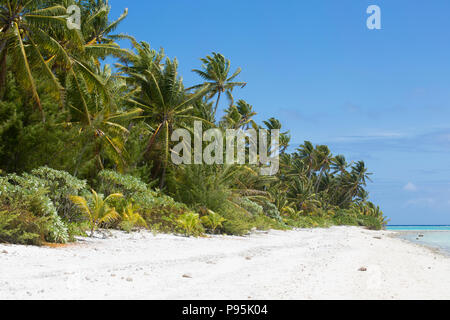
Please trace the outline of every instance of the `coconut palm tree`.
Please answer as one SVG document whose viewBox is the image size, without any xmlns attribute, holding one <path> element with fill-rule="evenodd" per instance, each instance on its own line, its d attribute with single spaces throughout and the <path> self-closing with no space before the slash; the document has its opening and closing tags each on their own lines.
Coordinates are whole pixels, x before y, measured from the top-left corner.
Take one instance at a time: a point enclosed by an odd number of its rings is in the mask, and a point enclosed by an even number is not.
<svg viewBox="0 0 450 320">
<path fill-rule="evenodd" d="M 82 17 L 86 17 L 82 22 L 81 28 L 87 44 L 91 45 L 94 44 L 112 44 L 119 38 L 123 37 L 120 35 L 110 35 L 110 33 L 115 31 L 118 26 L 128 15 L 128 9 L 125 9 L 121 16 L 114 21 L 109 21 L 109 16 L 111 9 L 108 3 L 108 0 L 98 0 L 94 1 L 86 1 L 82 7 Z"/>
<path fill-rule="evenodd" d="M 241 68 L 239 68 L 230 76 L 229 76 L 231 65 L 230 60 L 226 59 L 222 54 L 213 52 L 212 55 L 205 58 L 200 59 L 203 63 L 202 70 L 194 69 L 193 71 L 206 81 L 205 83 L 188 88 L 188 90 L 201 88 L 209 84 L 209 91 L 208 98 L 210 99 L 217 95 L 217 98 L 213 114 L 216 114 L 219 102 L 222 94 L 226 93 L 230 101 L 233 102 L 232 92 L 235 87 L 245 87 L 246 83 L 244 82 L 235 82 L 234 79 L 241 73 Z"/>
<path fill-rule="evenodd" d="M 324 173 L 328 172 L 333 161 L 333 157 L 328 147 L 324 145 L 320 145 L 316 147 L 315 157 L 316 159 L 316 171 L 319 171 L 319 175 L 318 175 L 316 183 L 315 192 L 318 193 L 319 191 L 320 184 L 322 177 Z"/>
<path fill-rule="evenodd" d="M 124 105 L 130 94 L 124 80 L 112 75 L 110 67 L 106 65 L 103 69 L 97 68 L 96 75 L 104 84 L 104 88 L 108 96 L 106 98 L 97 89 L 91 93 L 86 89 L 87 85 L 82 77 L 79 77 L 75 83 L 70 81 L 67 90 L 67 104 L 71 111 L 72 119 L 65 124 L 77 127 L 80 135 L 86 138 L 87 143 L 80 153 L 75 171 L 76 176 L 81 161 L 83 161 L 84 154 L 90 142 L 95 145 L 92 154 L 88 155 L 89 159 L 95 159 L 98 170 L 104 169 L 104 161 L 106 157 L 113 162 L 120 171 L 123 167 L 126 161 L 123 137 L 129 133 L 127 128 L 123 125 L 125 120 L 130 120 L 136 118 L 141 114 L 143 110 L 139 108 L 124 109 Z"/>
<path fill-rule="evenodd" d="M 304 160 L 305 163 L 308 169 L 308 177 L 310 178 L 314 169 L 315 165 L 315 151 L 316 151 L 313 145 L 310 141 L 305 141 L 303 145 L 299 146 L 301 147 L 296 150 L 300 153 L 299 154 L 300 159 Z"/>
<path fill-rule="evenodd" d="M 286 150 L 289 146 L 289 145 L 291 138 L 291 137 L 288 130 L 287 132 L 280 132 L 280 139 L 279 143 L 280 147 L 280 153 L 283 154 L 287 151 Z M 280 121 L 279 120 L 274 118 L 270 118 L 269 120 L 263 122 L 268 130 L 280 130 L 282 129 L 282 125 Z"/>
<path fill-rule="evenodd" d="M 111 223 L 120 218 L 120 216 L 115 209 L 109 206 L 108 202 L 111 200 L 123 197 L 123 195 L 119 193 L 109 195 L 105 200 L 102 195 L 96 194 L 98 193 L 91 189 L 91 204 L 89 204 L 87 199 L 83 197 L 79 196 L 69 196 L 70 199 L 81 211 L 88 218 L 91 229 L 91 238 L 94 234 L 94 232 L 102 223 Z"/>
<path fill-rule="evenodd" d="M 45 119 L 35 80 L 35 72 L 39 71 L 40 75 L 48 79 L 48 85 L 52 87 L 53 91 L 57 97 L 60 97 L 61 85 L 49 66 L 47 61 L 46 48 L 50 42 L 57 40 L 47 33 L 49 29 L 62 30 L 66 28 L 66 21 L 64 17 L 66 13 L 66 8 L 61 5 L 61 1 L 14 0 L 2 0 L 0 3 L 0 99 L 4 92 L 6 77 L 9 67 L 13 70 L 16 78 L 30 91 L 43 119 Z M 9 63 L 6 62 L 10 59 Z"/>
<path fill-rule="evenodd" d="M 346 157 L 342 155 L 338 155 L 334 157 L 332 161 L 331 167 L 333 170 L 333 174 L 340 173 L 342 174 L 345 173 L 348 167 L 348 164 L 345 158 Z"/>
<path fill-rule="evenodd" d="M 128 101 L 133 104 L 144 110 L 144 117 L 155 125 L 156 129 L 148 141 L 146 153 L 150 152 L 156 141 L 161 137 L 160 143 L 162 146 L 162 154 L 161 161 L 162 165 L 161 188 L 164 184 L 170 151 L 170 137 L 173 131 L 183 123 L 189 120 L 205 120 L 196 117 L 191 114 L 196 102 L 204 96 L 209 89 L 208 85 L 191 94 L 187 94 L 182 82 L 178 75 L 178 65 L 177 60 L 166 59 L 163 69 L 154 64 L 150 64 L 150 69 L 137 73 L 133 72 L 129 74 L 133 82 L 139 85 L 139 89 L 135 93 Z"/>
<path fill-rule="evenodd" d="M 222 125 L 227 128 L 238 129 L 248 129 L 249 126 L 258 127 L 252 118 L 257 114 L 253 110 L 252 106 L 243 100 L 239 100 L 236 105 L 231 105 L 226 111 L 225 109 L 225 114 L 222 121 Z"/>
</svg>

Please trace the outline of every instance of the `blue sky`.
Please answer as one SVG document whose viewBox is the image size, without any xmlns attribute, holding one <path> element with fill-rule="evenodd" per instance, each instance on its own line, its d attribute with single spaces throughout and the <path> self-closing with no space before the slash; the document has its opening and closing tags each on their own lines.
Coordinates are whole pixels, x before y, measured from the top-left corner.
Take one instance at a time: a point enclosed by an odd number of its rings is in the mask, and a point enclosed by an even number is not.
<svg viewBox="0 0 450 320">
<path fill-rule="evenodd" d="M 233 68 L 240 66 L 243 70 L 239 79 L 249 83 L 244 89 L 235 91 L 235 98 L 242 98 L 254 106 L 258 113 L 257 121 L 276 116 L 291 131 L 293 146 L 306 141 L 329 144 L 334 154 L 342 153 L 350 160 L 364 160 L 374 174 L 369 189 L 373 201 L 380 205 L 393 224 L 450 224 L 450 31 L 448 19 L 450 4 L 448 0 L 419 1 L 407 0 L 386 1 L 342 0 L 300 1 L 244 0 L 213 1 L 209 0 L 177 1 L 110 0 L 113 17 L 118 17 L 125 7 L 129 7 L 129 16 L 121 25 L 118 31 L 135 36 L 139 40 L 149 42 L 153 48 L 163 47 L 167 55 L 179 59 L 181 73 L 187 86 L 201 82 L 191 69 L 200 67 L 200 59 L 213 51 L 222 53 L 231 60 Z M 382 30 L 368 30 L 366 26 L 366 9 L 373 3 L 381 8 Z"/>
</svg>

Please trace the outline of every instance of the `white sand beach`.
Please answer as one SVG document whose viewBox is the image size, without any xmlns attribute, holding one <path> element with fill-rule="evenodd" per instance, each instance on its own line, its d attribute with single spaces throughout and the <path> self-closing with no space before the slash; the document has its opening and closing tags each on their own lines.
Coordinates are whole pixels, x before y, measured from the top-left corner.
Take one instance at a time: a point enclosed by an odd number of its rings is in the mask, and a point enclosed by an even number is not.
<svg viewBox="0 0 450 320">
<path fill-rule="evenodd" d="M 129 234 L 114 231 L 108 239 L 88 239 L 60 248 L 0 245 L 0 299 L 7 299 L 450 299 L 450 258 L 438 252 L 392 237 L 394 233 L 389 231 L 371 231 L 354 227 L 334 227 L 330 229 L 301 230 L 284 232 L 274 231 L 243 237 L 214 236 L 207 238 L 189 238 L 145 232 Z"/>
</svg>

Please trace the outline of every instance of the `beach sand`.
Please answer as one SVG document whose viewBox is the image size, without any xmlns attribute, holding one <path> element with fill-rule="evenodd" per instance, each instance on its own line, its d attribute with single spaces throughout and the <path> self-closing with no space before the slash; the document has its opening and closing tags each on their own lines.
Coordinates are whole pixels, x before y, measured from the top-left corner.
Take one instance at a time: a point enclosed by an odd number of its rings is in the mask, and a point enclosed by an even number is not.
<svg viewBox="0 0 450 320">
<path fill-rule="evenodd" d="M 394 231 L 371 231 L 354 227 L 334 227 L 329 229 L 318 229 L 259 233 L 246 237 L 213 236 L 206 238 L 190 238 L 144 232 L 129 234 L 113 231 L 108 239 L 88 239 L 63 247 L 39 247 L 8 245 L 0 245 L 0 299 L 450 299 L 450 258 L 438 252 L 393 237 Z"/>
</svg>

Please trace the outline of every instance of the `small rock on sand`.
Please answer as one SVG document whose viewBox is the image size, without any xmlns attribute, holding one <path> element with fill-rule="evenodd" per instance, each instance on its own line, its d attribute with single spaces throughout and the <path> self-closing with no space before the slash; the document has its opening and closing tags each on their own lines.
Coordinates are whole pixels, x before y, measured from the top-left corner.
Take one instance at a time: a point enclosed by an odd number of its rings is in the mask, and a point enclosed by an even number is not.
<svg viewBox="0 0 450 320">
<path fill-rule="evenodd" d="M 366 267 L 362 267 L 357 270 L 363 272 L 367 271 L 367 268 Z"/>
<path fill-rule="evenodd" d="M 181 277 L 186 278 L 191 278 L 193 277 L 189 274 L 183 274 L 183 276 Z"/>
</svg>

